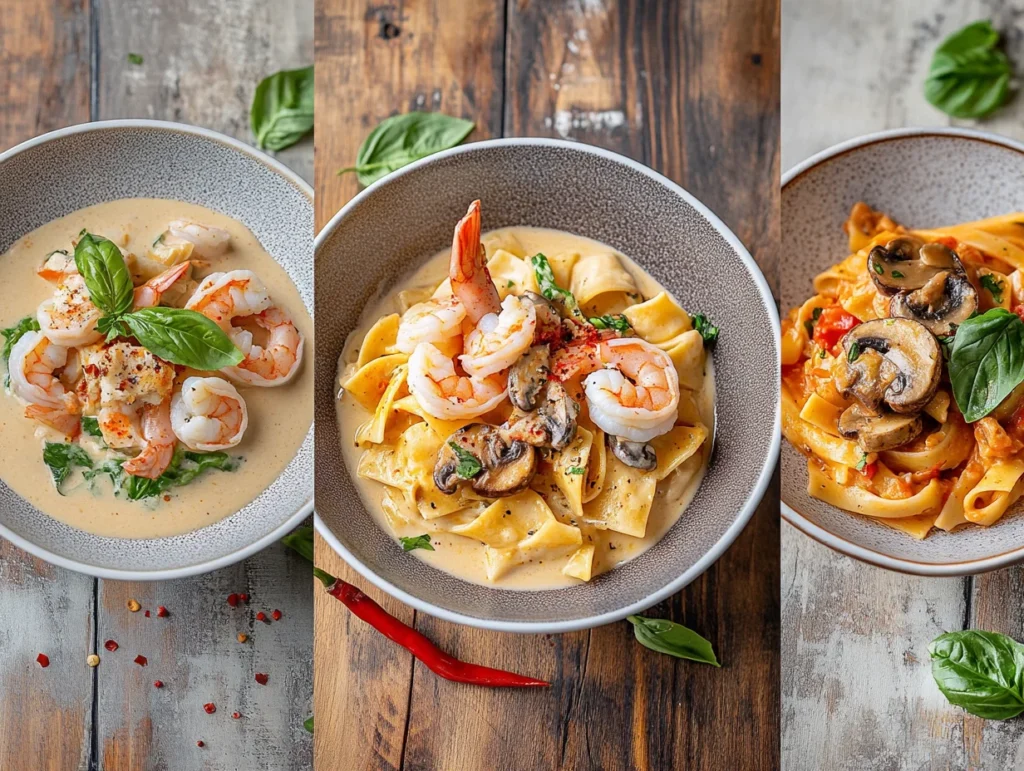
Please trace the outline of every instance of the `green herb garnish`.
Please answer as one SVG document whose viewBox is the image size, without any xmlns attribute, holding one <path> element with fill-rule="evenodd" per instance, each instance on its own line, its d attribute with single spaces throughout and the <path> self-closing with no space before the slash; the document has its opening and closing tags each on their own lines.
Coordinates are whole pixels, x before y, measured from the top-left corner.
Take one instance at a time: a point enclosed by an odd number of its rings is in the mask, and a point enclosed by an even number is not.
<svg viewBox="0 0 1024 771">
<path fill-rule="evenodd" d="M 700 333 L 703 339 L 705 347 L 710 348 L 715 345 L 719 336 L 720 329 L 716 326 L 704 315 L 699 313 L 693 315 L 691 319 L 694 329 Z M 809 328 L 808 335 L 813 334 L 813 325 Z"/>
<path fill-rule="evenodd" d="M 580 467 L 576 466 L 572 466 L 567 469 L 566 473 L 573 475 L 581 475 L 585 473 L 585 468 Z"/>
<path fill-rule="evenodd" d="M 400 537 L 399 540 L 401 543 L 403 551 L 407 552 L 419 549 L 434 551 L 434 548 L 431 543 L 429 534 L 423 534 L 415 537 Z"/>
<path fill-rule="evenodd" d="M 1024 646 L 1007 636 L 987 631 L 967 630 L 942 634 L 932 641 L 928 649 L 932 664 L 932 675 L 939 689 L 951 704 L 961 707 L 971 714 L 987 719 L 1003 720 L 1015 717 L 1024 711 Z"/>
<path fill-rule="evenodd" d="M 874 261 L 873 266 L 876 273 L 880 275 L 884 275 L 884 269 L 880 263 Z"/>
<path fill-rule="evenodd" d="M 234 471 L 241 465 L 241 458 L 230 456 L 223 452 L 201 453 L 185 450 L 180 444 L 176 449 L 170 465 L 161 475 L 155 479 L 127 475 L 124 488 L 130 500 L 140 500 L 160 495 L 174 487 L 180 487 L 188 484 L 205 471 L 212 469 L 224 471 Z"/>
<path fill-rule="evenodd" d="M 81 428 L 84 433 L 90 436 L 102 438 L 102 432 L 98 424 L 98 418 L 93 416 L 83 416 L 81 419 Z"/>
<path fill-rule="evenodd" d="M 541 253 L 537 253 L 530 258 L 541 293 L 545 298 L 562 306 L 565 315 L 574 318 L 579 321 L 587 321 L 571 291 L 559 287 L 555 280 L 552 269 L 545 255 Z"/>
<path fill-rule="evenodd" d="M 64 443 L 46 442 L 44 446 L 43 455 L 44 462 L 49 468 L 58 493 L 62 494 L 61 486 L 76 466 L 90 469 L 94 466 L 92 459 L 82 447 L 73 443 Z"/>
<path fill-rule="evenodd" d="M 868 454 L 863 454 L 854 468 L 858 471 L 863 471 L 867 464 L 868 458 Z"/>
<path fill-rule="evenodd" d="M 1024 381 L 1024 322 L 1015 314 L 1001 308 L 996 308 L 965 321 L 958 327 L 948 362 L 948 370 L 955 400 L 966 421 L 972 423 L 987 415 L 1001 403 L 1017 385 Z"/>
<path fill-rule="evenodd" d="M 600 330 L 611 329 L 627 335 L 632 329 L 632 328 L 627 318 L 622 313 L 589 318 L 589 322 L 596 328 Z"/>
<path fill-rule="evenodd" d="M 448 443 L 458 459 L 458 463 L 456 467 L 456 472 L 457 476 L 463 479 L 471 479 L 478 475 L 482 470 L 482 465 L 478 458 L 477 458 L 454 441 L 449 441 Z"/>
<path fill-rule="evenodd" d="M 296 143 L 314 128 L 314 67 L 310 67 L 274 73 L 261 81 L 255 91 L 250 111 L 250 125 L 259 148 L 274 151 L 282 150 Z"/>
<path fill-rule="evenodd" d="M 1003 289 L 1002 282 L 989 274 L 983 274 L 980 279 L 981 286 L 988 290 L 996 303 L 1002 303 Z"/>
<path fill-rule="evenodd" d="M 847 358 L 849 363 L 855 362 L 858 358 L 860 354 L 860 346 L 857 341 L 852 342 L 848 351 Z"/>
<path fill-rule="evenodd" d="M 129 52 L 127 55 L 128 62 L 134 65 L 142 65 L 144 62 L 144 58 L 141 54 Z"/>
<path fill-rule="evenodd" d="M 891 274 L 893 278 L 904 278 L 904 274 L 902 272 L 895 270 L 893 270 Z"/>
<path fill-rule="evenodd" d="M 710 642 L 700 635 L 684 626 L 665 619 L 657 619 L 641 616 L 631 615 L 626 618 L 633 626 L 636 639 L 643 645 L 653 650 L 680 658 L 713 665 L 719 667 L 719 663 Z"/>
<path fill-rule="evenodd" d="M 924 88 L 925 97 L 931 104 L 947 114 L 957 118 L 983 118 L 1004 104 L 1009 97 L 1012 68 L 1007 57 L 998 47 L 1000 35 L 986 19 L 968 25 L 946 38 L 940 45 L 933 56 Z"/>
</svg>

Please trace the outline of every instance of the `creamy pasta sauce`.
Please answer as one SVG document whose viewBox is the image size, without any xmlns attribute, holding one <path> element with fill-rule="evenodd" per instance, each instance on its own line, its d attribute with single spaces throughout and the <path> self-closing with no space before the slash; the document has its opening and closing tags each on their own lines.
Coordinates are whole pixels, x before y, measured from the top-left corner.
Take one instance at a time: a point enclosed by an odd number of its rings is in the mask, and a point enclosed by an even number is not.
<svg viewBox="0 0 1024 771">
<path fill-rule="evenodd" d="M 510 589 L 553 589 L 582 583 L 561 573 L 565 560 L 521 563 L 495 581 L 487 580 L 484 555 L 486 547 L 481 542 L 440 529 L 432 521 L 415 516 L 400 495 L 391 497 L 415 521 L 410 524 L 388 516 L 381 504 L 388 488 L 381 483 L 354 475 L 363 451 L 352 439 L 371 415 L 344 390 L 336 404 L 343 456 L 365 505 L 381 528 L 397 537 L 414 537 L 429 531 L 434 551 L 418 549 L 408 553 L 435 567 L 470 582 Z M 714 434 L 714 380 L 711 356 L 707 356 L 702 388 L 695 396 L 696 405 L 709 437 L 698 451 L 658 485 L 644 537 L 638 538 L 612 531 L 583 526 L 583 544 L 594 544 L 593 572 L 595 576 L 643 553 L 658 541 L 681 516 L 697 490 L 705 472 Z M 490 258 L 494 250 L 514 241 L 528 255 L 540 252 L 550 256 L 567 253 L 615 255 L 646 299 L 655 296 L 664 289 L 635 263 L 602 243 L 556 230 L 528 227 L 513 227 L 488 232 L 481 237 Z M 353 369 L 365 333 L 381 316 L 402 312 L 410 305 L 427 299 L 447 276 L 450 251 L 444 249 L 399 283 L 393 292 L 366 307 L 357 329 L 349 336 L 339 363 L 339 380 L 343 382 Z M 479 513 L 478 509 L 450 516 L 469 523 Z"/>
<path fill-rule="evenodd" d="M 291 461 L 307 433 L 312 421 L 313 324 L 297 291 L 284 269 L 268 254 L 249 230 L 229 217 L 197 205 L 162 199 L 124 199 L 92 206 L 53 221 L 22 237 L 0 259 L 0 326 L 9 327 L 26 315 L 34 315 L 40 303 L 52 295 L 55 287 L 35 274 L 44 256 L 57 249 L 70 249 L 71 241 L 83 228 L 112 240 L 127 254 L 146 255 L 148 247 L 173 219 L 189 219 L 229 231 L 233 248 L 207 266 L 196 269 L 196 276 L 238 269 L 252 270 L 263 280 L 275 305 L 286 310 L 305 339 L 301 370 L 290 382 L 280 387 L 260 388 L 234 383 L 247 404 L 249 423 L 242 442 L 228 452 L 245 460 L 234 472 L 208 471 L 186 486 L 170 489 L 169 500 L 158 498 L 136 502 L 113 496 L 109 482 L 99 482 L 93 492 L 77 472 L 65 482 L 60 495 L 42 458 L 43 441 L 64 441 L 56 433 L 24 417 L 24 405 L 10 394 L 0 395 L 0 475 L 10 488 L 44 512 L 68 524 L 98 535 L 128 538 L 153 538 L 185 533 L 213 523 L 241 509 L 265 489 Z M 165 267 L 141 256 L 132 272 L 148 279 Z"/>
</svg>

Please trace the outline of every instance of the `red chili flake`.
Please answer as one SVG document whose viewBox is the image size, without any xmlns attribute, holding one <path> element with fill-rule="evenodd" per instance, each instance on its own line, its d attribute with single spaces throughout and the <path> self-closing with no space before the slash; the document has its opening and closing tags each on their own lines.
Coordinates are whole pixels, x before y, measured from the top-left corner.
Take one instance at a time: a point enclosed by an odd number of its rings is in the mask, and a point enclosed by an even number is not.
<svg viewBox="0 0 1024 771">
<path fill-rule="evenodd" d="M 154 681 L 154 687 L 157 688 L 162 688 L 164 685 L 163 681 L 159 680 L 155 680 L 157 681 Z"/>
<path fill-rule="evenodd" d="M 256 682 L 262 685 L 266 685 L 268 681 L 268 675 L 263 673 L 256 673 L 255 678 Z"/>
<path fill-rule="evenodd" d="M 256 614 L 256 620 L 262 622 L 266 621 L 266 616 L 264 612 L 261 611 Z"/>
<path fill-rule="evenodd" d="M 112 652 L 116 651 L 119 647 L 118 643 L 113 640 L 107 640 L 104 645 L 104 646 L 108 651 Z"/>
<path fill-rule="evenodd" d="M 202 706 L 207 714 L 212 714 L 216 711 L 216 707 L 214 703 L 207 703 Z"/>
<path fill-rule="evenodd" d="M 147 666 L 149 660 L 145 656 L 141 655 L 137 655 L 133 662 L 141 666 Z"/>
<path fill-rule="evenodd" d="M 280 620 L 282 618 L 282 614 L 280 610 L 275 609 L 271 614 L 272 618 L 276 621 Z"/>
<path fill-rule="evenodd" d="M 237 607 L 239 600 L 239 595 L 236 593 L 231 593 L 227 599 L 227 603 L 232 607 Z"/>
<path fill-rule="evenodd" d="M 150 611 L 148 610 L 147 609 L 144 613 L 144 614 L 146 618 L 150 618 Z"/>
<path fill-rule="evenodd" d="M 158 606 L 157 613 L 157 617 L 163 618 L 169 616 L 167 609 L 163 606 Z"/>
<path fill-rule="evenodd" d="M 240 593 L 239 595 L 239 599 L 242 603 L 247 604 L 249 603 L 249 595 L 246 593 Z"/>
<path fill-rule="evenodd" d="M 202 740 L 198 740 L 200 741 L 197 741 L 197 747 L 199 747 L 201 748 L 205 746 L 204 742 Z"/>
<path fill-rule="evenodd" d="M 236 711 L 232 713 L 232 718 L 237 720 L 241 718 L 241 713 L 240 713 Z"/>
<path fill-rule="evenodd" d="M 49 657 L 45 654 L 39 653 L 36 660 L 41 667 L 44 668 L 48 667 L 50 663 Z"/>
<path fill-rule="evenodd" d="M 170 496 L 165 494 L 162 499 L 166 502 L 168 502 L 172 499 L 171 498 Z"/>
</svg>

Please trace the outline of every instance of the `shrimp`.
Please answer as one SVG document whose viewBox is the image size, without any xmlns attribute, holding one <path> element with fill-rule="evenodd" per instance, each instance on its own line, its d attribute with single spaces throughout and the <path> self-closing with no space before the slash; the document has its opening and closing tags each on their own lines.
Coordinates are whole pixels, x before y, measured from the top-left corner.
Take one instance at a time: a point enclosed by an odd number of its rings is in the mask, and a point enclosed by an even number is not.
<svg viewBox="0 0 1024 771">
<path fill-rule="evenodd" d="M 409 360 L 408 383 L 410 391 L 424 410 L 438 419 L 455 420 L 473 418 L 495 409 L 505 398 L 507 387 L 507 377 L 503 374 L 494 374 L 484 377 L 470 377 L 457 375 L 454 362 L 430 343 L 420 343 Z"/>
<path fill-rule="evenodd" d="M 303 352 L 304 338 L 284 311 L 276 307 L 272 307 L 251 317 L 256 325 L 270 333 L 265 347 L 253 343 L 253 333 L 243 327 L 233 327 L 228 331 L 228 335 L 245 357 L 239 365 L 222 369 L 223 373 L 236 380 L 252 386 L 268 387 L 279 386 L 289 382 L 299 370 Z"/>
<path fill-rule="evenodd" d="M 67 363 L 68 348 L 53 343 L 42 331 L 33 331 L 22 336 L 12 348 L 8 364 L 11 390 L 14 395 L 28 403 L 25 416 L 37 420 L 60 431 L 70 438 L 78 434 L 80 419 L 76 414 L 77 404 L 74 394 L 67 392 L 55 372 Z"/>
<path fill-rule="evenodd" d="M 500 314 L 488 313 L 479 320 L 476 327 L 465 337 L 465 352 L 459 358 L 464 369 L 470 376 L 481 377 L 491 375 L 511 367 L 533 343 L 537 324 L 536 308 L 532 302 L 524 301 L 514 295 L 508 295 L 501 304 Z"/>
<path fill-rule="evenodd" d="M 95 328 L 103 312 L 91 302 L 89 291 L 84 279 L 78 272 L 65 274 L 58 282 L 53 298 L 45 301 L 39 307 L 37 316 L 41 329 L 53 342 L 66 347 L 73 347 L 89 345 L 101 339 L 103 335 Z"/>
<path fill-rule="evenodd" d="M 227 272 L 209 274 L 199 285 L 185 307 L 203 314 L 227 331 L 231 330 L 231 320 L 237 317 L 247 316 L 259 313 L 271 307 L 271 300 L 264 284 L 255 273 L 247 270 L 236 270 Z"/>
<path fill-rule="evenodd" d="M 183 382 L 181 390 L 172 399 L 170 416 L 172 428 L 176 437 L 192 450 L 207 452 L 226 450 L 239 444 L 247 427 L 248 419 L 245 402 L 233 385 L 218 377 L 189 377 Z"/>
<path fill-rule="evenodd" d="M 191 263 L 187 261 L 174 266 L 146 282 L 141 286 L 134 288 L 134 302 L 135 308 L 154 307 L 159 305 L 163 294 L 168 290 L 191 269 Z"/>
<path fill-rule="evenodd" d="M 607 368 L 591 372 L 584 381 L 584 389 L 591 420 L 606 433 L 634 442 L 646 442 L 671 430 L 676 421 L 679 398 L 678 376 L 673 363 L 664 351 L 638 338 L 618 338 L 598 342 L 596 348 L 596 361 Z"/>
<path fill-rule="evenodd" d="M 47 407 L 30 403 L 25 410 L 25 416 L 38 421 L 64 434 L 68 439 L 72 439 L 79 433 L 81 425 L 80 417 L 62 408 Z"/>
<path fill-rule="evenodd" d="M 127 474 L 151 479 L 159 477 L 169 466 L 173 456 L 176 440 L 171 424 L 170 409 L 171 399 L 167 398 L 157 404 L 145 404 L 142 410 L 141 431 L 143 448 L 140 454 L 124 463 L 122 467 Z"/>
<path fill-rule="evenodd" d="M 56 283 L 71 274 L 77 274 L 78 270 L 73 255 L 64 250 L 55 250 L 48 255 L 37 269 L 36 274 L 48 281 Z"/>
<path fill-rule="evenodd" d="M 229 232 L 223 229 L 186 220 L 177 220 L 168 223 L 168 229 L 162 237 L 160 242 L 165 243 L 172 239 L 190 242 L 193 246 L 192 252 L 204 259 L 210 259 L 223 255 L 231 246 L 231 236 Z"/>
<path fill-rule="evenodd" d="M 453 294 L 462 304 L 470 321 L 476 326 L 487 314 L 498 314 L 501 309 L 500 299 L 486 265 L 486 252 L 480 240 L 481 226 L 480 200 L 471 203 L 467 213 L 455 227 L 449 269 L 449 274 Z"/>
<path fill-rule="evenodd" d="M 447 297 L 428 300 L 412 306 L 402 316 L 397 334 L 396 347 L 400 352 L 411 354 L 420 343 L 442 343 L 460 334 L 462 323 L 466 316 L 466 310 L 456 297 Z"/>
</svg>

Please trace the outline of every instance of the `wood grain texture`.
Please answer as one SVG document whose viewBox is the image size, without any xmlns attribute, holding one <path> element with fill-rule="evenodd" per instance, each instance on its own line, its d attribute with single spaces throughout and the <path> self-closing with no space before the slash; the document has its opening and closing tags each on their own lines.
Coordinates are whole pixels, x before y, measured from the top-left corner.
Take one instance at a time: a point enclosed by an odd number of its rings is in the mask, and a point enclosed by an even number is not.
<svg viewBox="0 0 1024 771">
<path fill-rule="evenodd" d="M 333 171 L 351 162 L 363 137 L 383 116 L 413 108 L 436 109 L 478 121 L 474 140 L 491 135 L 557 136 L 601 145 L 654 165 L 706 202 L 737 231 L 770 276 L 776 261 L 778 146 L 778 7 L 772 2 L 510 2 L 505 17 L 484 0 L 459 4 L 459 13 L 445 13 L 429 47 L 417 43 L 438 19 L 438 2 L 410 2 L 384 7 L 349 0 L 319 0 L 317 14 L 317 219 L 320 227 L 358 190 L 354 178 L 336 178 Z M 458 656 L 551 679 L 550 691 L 527 693 L 470 688 L 441 680 L 326 598 L 316 600 L 316 764 L 353 760 L 352 768 L 660 769 L 674 767 L 773 768 L 778 758 L 778 546 L 777 487 L 773 487 L 743 536 L 705 576 L 649 613 L 679 620 L 709 636 L 725 664 L 721 671 L 661 656 L 636 644 L 626 623 L 566 635 L 536 636 L 485 633 L 415 613 L 415 626 Z M 343 563 L 320 541 L 317 556 L 328 570 L 344 572 Z M 386 605 L 407 620 L 414 614 L 388 598 Z M 389 39 L 380 32 L 390 23 L 401 33 Z M 740 170 L 742 184 L 722 184 Z M 364 590 L 368 582 L 345 572 Z M 355 726 L 344 714 L 361 715 Z"/>
<path fill-rule="evenodd" d="M 4 541 L 0 541 L 0 674 L 0 768 L 19 768 L 26 758 L 34 758 L 39 769 L 87 769 L 91 753 L 93 673 L 84 662 L 92 646 L 94 618 L 93 611 L 95 579 L 50 566 Z M 0 117 L 0 152 L 43 132 L 89 120 L 89 35 L 90 21 L 88 0 L 25 3 L 20 0 L 0 0 L 0 94 L 4 94 Z M 44 670 L 34 660 L 40 652 L 50 657 L 50 666 Z"/>
<path fill-rule="evenodd" d="M 931 680 L 927 644 L 940 632 L 965 628 L 992 629 L 1024 640 L 1024 618 L 1020 610 L 1024 570 L 1015 568 L 969 579 L 922 579 L 885 571 L 842 557 L 786 525 L 783 532 L 782 651 L 783 685 L 783 763 L 790 769 L 1007 769 L 1024 767 L 1024 723 L 983 721 L 948 705 Z M 1024 104 L 1017 98 L 989 121 L 953 121 L 926 102 L 922 90 L 931 55 L 941 39 L 971 21 L 988 17 L 1003 32 L 1007 53 L 1018 63 L 1024 61 L 1024 7 L 1019 0 L 927 0 L 901 3 L 867 0 L 855 5 L 837 0 L 783 0 L 782 149 L 786 169 L 836 142 L 872 131 L 911 125 L 963 125 L 1024 139 Z"/>
<path fill-rule="evenodd" d="M 151 584 L 99 581 L 54 568 L 0 543 L 0 617 L 11 620 L 0 626 L 0 767 L 54 769 L 132 769 L 250 768 L 309 769 L 312 762 L 312 740 L 301 724 L 312 709 L 312 597 L 307 564 L 278 544 L 237 565 L 203 577 Z M 28 3 L 0 0 L 0 92 L 8 95 L 0 116 L 0 148 L 53 128 L 94 118 L 141 117 L 180 121 L 208 127 L 250 142 L 248 107 L 258 80 L 276 70 L 307 65 L 312 61 L 312 0 L 281 4 L 253 0 L 214 5 L 173 0 L 155 4 L 134 0 Z M 309 139 L 277 156 L 307 179 L 312 180 L 313 142 Z M 253 605 L 231 609 L 225 600 L 231 592 L 249 592 Z M 284 612 L 281 622 L 265 625 L 252 620 L 257 610 Z M 129 597 L 153 611 L 150 618 L 126 610 Z M 34 661 L 37 652 L 48 652 L 52 666 L 42 671 Z M 86 666 L 85 657 L 95 650 L 102 658 L 95 671 Z M 110 653 L 102 648 L 105 639 L 117 640 L 120 650 Z M 266 687 L 255 683 L 256 671 L 270 675 Z M 150 660 L 145 669 L 131 662 L 140 653 Z M 155 618 L 157 605 L 169 608 L 170 618 Z M 207 716 L 201 705 L 213 701 L 218 712 Z M 143 65 L 129 63 L 128 53 L 143 55 Z M 235 639 L 240 631 L 250 635 L 244 646 Z"/>
</svg>

